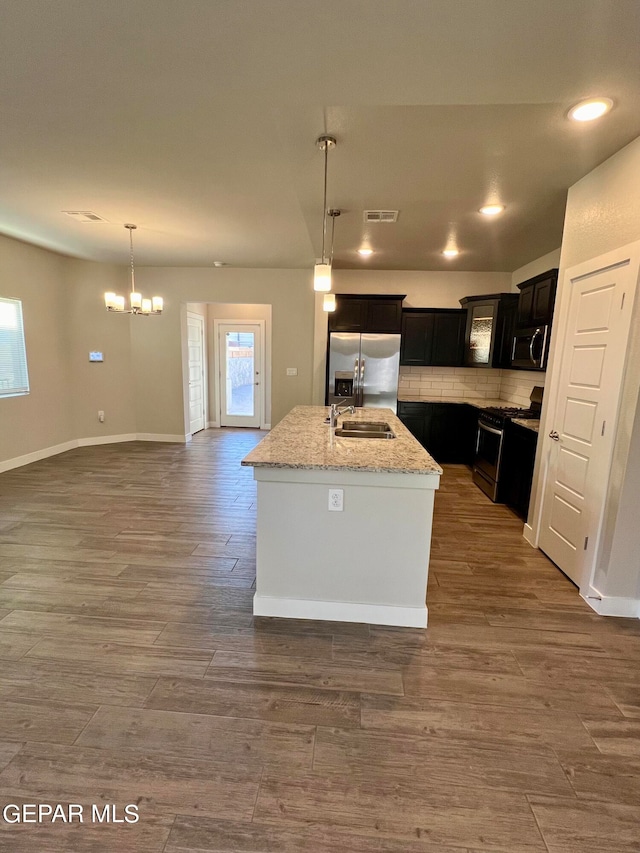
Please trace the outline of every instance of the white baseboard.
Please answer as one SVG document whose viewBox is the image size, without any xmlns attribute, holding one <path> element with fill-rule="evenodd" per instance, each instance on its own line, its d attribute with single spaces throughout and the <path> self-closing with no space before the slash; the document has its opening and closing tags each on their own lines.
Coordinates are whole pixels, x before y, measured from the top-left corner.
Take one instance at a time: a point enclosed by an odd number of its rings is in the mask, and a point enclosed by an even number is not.
<svg viewBox="0 0 640 853">
<path fill-rule="evenodd" d="M 206 427 L 208 429 L 210 428 L 217 429 L 221 428 L 220 423 L 216 421 L 208 421 Z M 265 430 L 271 430 L 271 424 L 265 424 L 258 429 Z"/>
<path fill-rule="evenodd" d="M 76 439 L 27 454 L 0 462 L 0 473 L 24 466 L 80 447 L 136 441 L 150 441 L 179 443 L 184 444 L 188 438 L 183 435 L 149 434 L 125 434 L 106 436 L 99 436 Z"/>
<path fill-rule="evenodd" d="M 605 616 L 610 616 L 634 618 L 640 618 L 640 599 L 610 596 L 582 596 L 592 609 L 599 614 Z"/>
<path fill-rule="evenodd" d="M 107 436 L 98 436 L 78 439 L 74 445 L 81 447 L 115 443 L 136 441 L 137 435 L 135 434 L 126 434 Z"/>
<path fill-rule="evenodd" d="M 191 439 L 191 434 L 160 434 L 138 433 L 134 440 L 143 441 L 160 442 L 179 443 L 183 444 Z"/>
<path fill-rule="evenodd" d="M 427 624 L 427 607 L 405 607 L 356 603 L 279 598 L 260 595 L 256 593 L 253 600 L 253 612 L 255 616 L 351 622 L 407 627 L 425 628 Z"/>
<path fill-rule="evenodd" d="M 11 470 L 67 451 L 76 448 L 78 444 L 77 440 L 73 440 L 57 445 L 46 448 L 27 454 L 0 462 L 0 472 Z"/>
<path fill-rule="evenodd" d="M 525 523 L 523 530 L 523 537 L 532 547 L 537 548 L 537 544 L 533 529 L 528 523 Z"/>
</svg>

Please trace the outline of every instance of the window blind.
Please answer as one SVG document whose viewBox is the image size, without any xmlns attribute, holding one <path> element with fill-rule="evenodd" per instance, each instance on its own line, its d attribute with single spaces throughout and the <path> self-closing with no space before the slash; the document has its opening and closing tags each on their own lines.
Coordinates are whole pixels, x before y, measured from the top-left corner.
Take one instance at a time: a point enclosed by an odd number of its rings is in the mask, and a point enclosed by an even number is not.
<svg viewBox="0 0 640 853">
<path fill-rule="evenodd" d="M 29 393 L 29 388 L 22 311 L 22 304 L 20 300 L 0 297 L 0 397 L 10 396 Z"/>
</svg>

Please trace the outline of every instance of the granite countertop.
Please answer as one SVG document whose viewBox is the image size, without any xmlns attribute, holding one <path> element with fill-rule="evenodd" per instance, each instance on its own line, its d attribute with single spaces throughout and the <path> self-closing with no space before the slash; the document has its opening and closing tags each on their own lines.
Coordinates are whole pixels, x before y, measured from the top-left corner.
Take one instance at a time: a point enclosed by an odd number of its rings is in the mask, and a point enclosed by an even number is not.
<svg viewBox="0 0 640 853">
<path fill-rule="evenodd" d="M 390 440 L 336 437 L 325 420 L 328 412 L 327 407 L 297 406 L 241 461 L 243 466 L 304 469 L 339 470 L 437 475 L 442 474 L 442 469 L 400 421 L 390 408 L 358 408 L 355 413 L 339 417 L 339 426 L 343 420 L 376 421 L 387 421 L 397 438 Z"/>
<path fill-rule="evenodd" d="M 479 409 L 494 407 L 503 407 L 509 405 L 505 400 L 447 396 L 448 397 L 439 396 L 422 395 L 418 396 L 410 396 L 405 393 L 398 396 L 398 402 L 435 402 L 444 403 L 467 404 Z"/>
<path fill-rule="evenodd" d="M 531 430 L 537 433 L 539 432 L 540 423 L 539 419 L 512 418 L 512 422 L 519 425 Z"/>
</svg>

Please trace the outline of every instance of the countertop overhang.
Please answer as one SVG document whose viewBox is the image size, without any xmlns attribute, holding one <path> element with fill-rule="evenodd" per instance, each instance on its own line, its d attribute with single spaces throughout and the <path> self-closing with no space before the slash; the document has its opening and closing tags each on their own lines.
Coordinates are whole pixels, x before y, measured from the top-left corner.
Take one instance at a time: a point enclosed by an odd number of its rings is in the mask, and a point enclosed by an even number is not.
<svg viewBox="0 0 640 853">
<path fill-rule="evenodd" d="M 354 414 L 346 415 L 347 420 L 388 422 L 396 437 L 390 440 L 338 437 L 325 421 L 329 409 L 319 406 L 296 406 L 242 461 L 242 465 L 257 468 L 284 468 L 310 470 L 337 470 L 362 472 L 411 474 L 440 476 L 443 470 L 406 428 L 390 408 L 357 408 Z"/>
</svg>

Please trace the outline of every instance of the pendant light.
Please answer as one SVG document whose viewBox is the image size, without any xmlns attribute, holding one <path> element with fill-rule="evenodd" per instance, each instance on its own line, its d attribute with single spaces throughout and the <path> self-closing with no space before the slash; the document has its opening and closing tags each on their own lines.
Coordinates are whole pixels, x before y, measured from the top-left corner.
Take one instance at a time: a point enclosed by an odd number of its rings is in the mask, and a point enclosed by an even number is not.
<svg viewBox="0 0 640 853">
<path fill-rule="evenodd" d="M 137 229 L 137 225 L 128 223 L 123 226 L 129 230 L 131 291 L 129 295 L 129 308 L 125 308 L 125 297 L 117 295 L 113 292 L 105 292 L 105 305 L 108 311 L 120 313 L 148 316 L 162 313 L 163 307 L 163 301 L 162 297 L 143 298 L 141 293 L 135 290 L 135 278 L 132 231 Z"/>
<path fill-rule="evenodd" d="M 322 256 L 320 262 L 317 262 L 314 267 L 314 290 L 320 292 L 327 292 L 331 290 L 331 262 L 326 260 L 325 253 L 326 232 L 327 218 L 327 184 L 328 162 L 328 151 L 336 146 L 336 138 L 326 135 L 322 135 L 316 141 L 316 145 L 320 150 L 324 152 L 324 180 L 323 215 Z"/>
<path fill-rule="evenodd" d="M 331 245 L 330 260 L 331 267 L 333 262 L 334 248 L 335 220 L 341 213 L 340 209 L 331 209 L 327 212 L 332 219 Z M 334 312 L 336 309 L 336 298 L 334 293 L 325 293 L 323 300 L 323 311 L 328 312 Z"/>
</svg>

